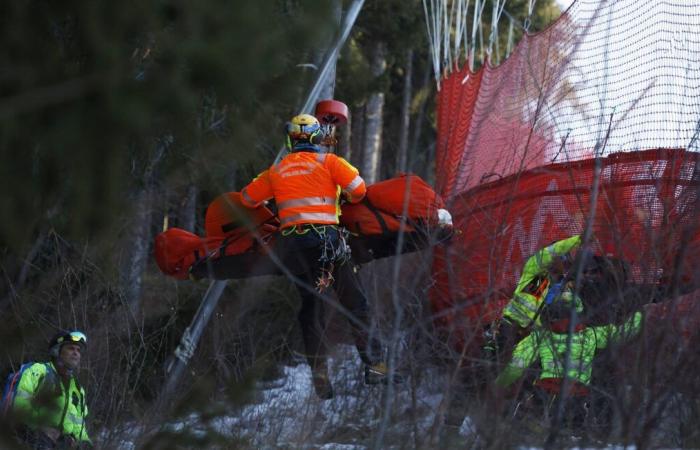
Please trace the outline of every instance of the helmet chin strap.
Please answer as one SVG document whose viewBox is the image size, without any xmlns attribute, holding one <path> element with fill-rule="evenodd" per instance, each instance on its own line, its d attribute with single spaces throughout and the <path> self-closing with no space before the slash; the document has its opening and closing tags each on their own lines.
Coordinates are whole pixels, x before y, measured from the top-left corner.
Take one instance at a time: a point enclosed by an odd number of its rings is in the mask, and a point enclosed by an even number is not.
<svg viewBox="0 0 700 450">
<path fill-rule="evenodd" d="M 299 143 L 292 146 L 291 150 L 292 154 L 294 152 L 306 151 L 307 152 L 315 152 L 320 153 L 324 151 L 321 146 L 317 145 L 307 142 Z"/>
</svg>

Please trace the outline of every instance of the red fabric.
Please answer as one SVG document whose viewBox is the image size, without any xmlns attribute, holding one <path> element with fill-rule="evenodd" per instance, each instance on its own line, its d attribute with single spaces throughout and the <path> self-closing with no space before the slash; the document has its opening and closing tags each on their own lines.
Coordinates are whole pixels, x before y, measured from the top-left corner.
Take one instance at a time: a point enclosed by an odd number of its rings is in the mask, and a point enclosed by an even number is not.
<svg viewBox="0 0 700 450">
<path fill-rule="evenodd" d="M 564 334 L 568 333 L 570 320 L 568 319 L 561 319 L 552 323 L 548 327 L 552 332 L 560 334 Z M 575 325 L 573 332 L 577 333 L 578 332 L 582 331 L 586 328 L 584 324 L 579 324 Z"/>
<path fill-rule="evenodd" d="M 231 234 L 227 236 L 201 237 L 184 230 L 176 228 L 172 228 L 156 236 L 154 252 L 157 265 L 163 273 L 178 279 L 187 279 L 189 275 L 189 269 L 196 262 L 205 257 L 216 259 L 220 257 L 240 254 L 251 250 L 256 242 L 255 237 L 252 232 L 245 231 Z M 279 230 L 274 225 L 264 224 L 255 231 L 262 240 Z"/>
<path fill-rule="evenodd" d="M 178 279 L 187 279 L 190 267 L 194 262 L 219 248 L 224 238 L 220 237 L 202 238 L 194 234 L 184 230 L 176 228 L 172 228 L 157 235 L 155 239 L 155 244 L 154 253 L 157 264 L 162 272 L 167 275 L 172 276 Z"/>
<path fill-rule="evenodd" d="M 409 219 L 406 223 L 404 231 L 409 232 L 414 231 L 411 221 L 421 221 L 427 225 L 437 225 L 437 210 L 444 207 L 444 202 L 426 182 L 416 175 L 409 174 L 395 177 L 372 185 L 367 188 L 367 199 L 375 209 L 375 212 L 367 205 L 366 200 L 358 204 L 342 204 L 342 214 L 340 218 L 340 224 L 352 232 L 364 235 L 372 235 L 381 234 L 383 230 L 381 223 L 376 217 L 379 213 L 389 232 L 398 232 L 401 226 L 401 221 L 399 217 L 405 215 Z"/>
<path fill-rule="evenodd" d="M 372 211 L 366 203 L 358 203 L 360 204 L 342 205 L 342 214 L 340 217 L 340 224 L 353 233 L 369 236 L 374 235 L 379 235 L 385 232 L 381 222 L 377 217 L 378 214 L 386 226 L 386 232 L 398 232 L 401 228 L 401 222 L 396 215 L 379 210 Z M 414 227 L 408 222 L 404 222 L 403 232 L 410 232 L 414 231 Z"/>
<path fill-rule="evenodd" d="M 268 208 L 261 206 L 254 209 L 243 207 L 239 192 L 229 192 L 218 197 L 209 205 L 205 217 L 205 225 L 206 237 L 201 237 L 182 229 L 172 228 L 157 235 L 155 239 L 154 252 L 157 264 L 164 274 L 180 279 L 188 279 L 190 266 L 204 257 L 217 258 L 224 255 L 240 254 L 250 250 L 255 242 L 255 234 L 263 238 L 277 231 L 279 223 L 274 215 Z"/>
<path fill-rule="evenodd" d="M 537 380 L 535 383 L 536 386 L 553 395 L 559 395 L 561 392 L 561 385 L 564 379 L 558 378 L 543 378 Z M 587 386 L 576 381 L 571 381 L 568 387 L 568 395 L 574 397 L 580 397 L 589 395 L 589 390 Z"/>
<path fill-rule="evenodd" d="M 399 176 L 373 184 L 367 189 L 367 198 L 376 208 L 398 215 L 405 215 L 410 218 L 427 220 L 437 217 L 437 210 L 444 207 L 444 203 L 441 197 L 437 195 L 433 188 L 417 175 L 409 174 L 400 174 Z"/>
<path fill-rule="evenodd" d="M 273 213 L 267 208 L 263 206 L 252 209 L 244 206 L 241 200 L 241 196 L 239 192 L 230 192 L 221 195 L 211 202 L 206 211 L 205 218 L 205 231 L 207 237 L 224 236 L 230 236 L 233 234 L 247 233 L 249 229 L 253 229 L 262 224 L 268 222 L 272 224 L 278 223 Z"/>
</svg>

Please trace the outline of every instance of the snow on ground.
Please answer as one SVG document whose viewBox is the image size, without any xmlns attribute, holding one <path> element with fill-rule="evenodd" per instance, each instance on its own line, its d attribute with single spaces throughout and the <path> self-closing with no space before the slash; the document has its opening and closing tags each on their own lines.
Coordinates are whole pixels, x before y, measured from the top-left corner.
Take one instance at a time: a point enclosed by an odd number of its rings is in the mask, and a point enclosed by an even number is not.
<svg viewBox="0 0 700 450">
<path fill-rule="evenodd" d="M 207 419 L 197 414 L 190 415 L 185 421 L 169 424 L 165 428 L 171 432 L 182 432 L 202 436 L 211 431 L 219 433 L 234 442 L 243 442 L 251 448 L 301 448 L 329 450 L 358 450 L 374 447 L 383 423 L 387 399 L 391 400 L 393 414 L 389 419 L 381 448 L 404 448 L 425 447 L 437 423 L 443 420 L 438 417 L 446 381 L 445 376 L 436 369 L 428 369 L 416 386 L 409 380 L 404 384 L 392 386 L 365 386 L 362 377 L 362 365 L 353 347 L 338 346 L 329 366 L 335 393 L 334 399 L 323 401 L 317 398 L 312 388 L 310 368 L 306 365 L 285 366 L 281 377 L 275 381 L 259 385 L 255 401 L 214 419 Z M 477 441 L 476 424 L 467 416 L 451 442 L 464 444 Z M 126 439 L 119 448 L 125 450 L 132 450 L 137 446 Z M 614 450 L 632 450 L 636 448 L 610 445 L 602 448 Z M 137 427 L 133 427 L 131 435 L 137 435 Z M 538 447 L 520 447 L 525 450 Z"/>
<path fill-rule="evenodd" d="M 252 448 L 318 448 L 326 450 L 356 450 L 369 448 L 382 426 L 387 398 L 392 402 L 393 415 L 388 420 L 384 442 L 404 441 L 406 447 L 411 447 L 416 438 L 422 442 L 435 424 L 436 414 L 443 397 L 440 391 L 443 385 L 442 375 L 436 371 L 426 375 L 413 396 L 408 383 L 391 386 L 365 386 L 363 380 L 363 366 L 353 346 L 337 346 L 330 363 L 330 372 L 335 394 L 333 399 L 324 401 L 317 398 L 312 387 L 309 365 L 285 366 L 280 379 L 260 385 L 254 403 L 245 405 L 226 415 L 208 420 L 197 414 L 190 415 L 186 420 L 168 424 L 163 428 L 172 433 L 185 433 L 200 437 L 213 430 L 228 438 L 249 442 Z M 142 427 L 134 424 L 126 424 L 124 429 L 129 431 L 118 446 L 119 450 L 132 450 L 137 446 L 134 442 Z M 473 433 L 473 425 L 466 419 L 460 433 L 466 435 Z M 386 396 L 388 388 L 393 390 Z"/>
<path fill-rule="evenodd" d="M 326 449 L 345 449 L 364 448 L 369 434 L 373 434 L 381 427 L 384 408 L 386 386 L 364 386 L 362 378 L 362 365 L 352 347 L 340 346 L 330 364 L 330 371 L 336 397 L 326 401 L 319 400 L 312 389 L 310 368 L 304 364 L 293 367 L 285 367 L 282 379 L 278 385 L 261 392 L 260 402 L 243 408 L 238 414 L 219 419 L 215 427 L 220 433 L 249 439 L 257 446 L 291 446 L 314 442 Z M 404 385 L 393 386 L 394 394 L 391 398 L 398 417 L 406 416 L 406 430 L 396 429 L 396 417 L 391 418 L 393 432 L 414 433 L 414 429 L 425 434 L 435 421 L 435 414 L 443 396 L 434 390 L 438 384 L 434 377 L 425 377 L 431 379 L 431 386 L 419 386 L 414 406 L 408 391 Z M 327 442 L 334 439 L 344 442 Z"/>
</svg>

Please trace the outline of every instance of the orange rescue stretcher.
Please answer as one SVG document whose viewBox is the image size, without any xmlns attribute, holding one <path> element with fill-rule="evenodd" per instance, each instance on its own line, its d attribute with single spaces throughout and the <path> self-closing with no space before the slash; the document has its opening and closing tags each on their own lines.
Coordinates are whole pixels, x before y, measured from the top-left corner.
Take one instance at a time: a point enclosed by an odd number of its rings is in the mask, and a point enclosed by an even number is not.
<svg viewBox="0 0 700 450">
<path fill-rule="evenodd" d="M 237 279 L 255 276 L 281 274 L 279 263 L 270 255 L 276 233 L 279 229 L 279 221 L 271 209 L 266 206 L 250 209 L 242 205 L 239 192 L 230 192 L 217 197 L 208 207 L 205 217 L 205 236 L 201 237 L 182 229 L 171 228 L 155 237 L 155 259 L 163 274 L 179 279 L 196 278 Z M 340 225 L 350 232 L 349 244 L 353 261 L 357 264 L 402 253 L 417 251 L 448 240 L 452 234 L 452 223 L 443 201 L 426 182 L 416 175 L 406 174 L 368 186 L 366 198 L 361 203 L 341 205 Z"/>
</svg>

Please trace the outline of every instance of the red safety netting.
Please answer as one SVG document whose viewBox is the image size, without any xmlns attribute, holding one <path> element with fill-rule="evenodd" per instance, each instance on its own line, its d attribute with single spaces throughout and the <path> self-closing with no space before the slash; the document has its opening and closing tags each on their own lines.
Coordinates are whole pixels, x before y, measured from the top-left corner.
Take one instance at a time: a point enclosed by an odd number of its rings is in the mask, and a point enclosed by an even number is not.
<svg viewBox="0 0 700 450">
<path fill-rule="evenodd" d="M 451 209 L 457 229 L 463 231 L 446 251 L 435 255 L 434 271 L 437 282 L 431 298 L 440 323 L 453 323 L 455 317 L 488 320 L 484 309 L 496 311 L 512 292 L 525 259 L 537 249 L 553 241 L 582 232 L 591 213 L 591 196 L 597 155 L 602 166 L 593 222 L 597 252 L 625 259 L 632 267 L 633 278 L 641 283 L 656 283 L 682 260 L 687 262 L 700 255 L 697 227 L 698 153 L 697 138 L 700 120 L 700 35 L 692 30 L 700 30 L 700 1 L 662 2 L 579 0 L 546 31 L 525 38 L 501 66 L 472 73 L 467 69 L 456 70 L 441 82 L 437 112 L 436 187 Z"/>
<path fill-rule="evenodd" d="M 434 268 L 436 284 L 432 299 L 436 311 L 446 311 L 459 304 L 452 314 L 445 314 L 441 320 L 448 324 L 457 315 L 479 321 L 490 320 L 508 298 L 517 281 L 524 260 L 537 250 L 553 241 L 582 233 L 591 211 L 591 197 L 596 161 L 590 159 L 574 163 L 551 164 L 475 188 L 453 199 L 451 208 L 457 229 L 462 233 L 454 238 L 452 244 L 436 254 Z M 655 283 L 675 266 L 681 242 L 685 242 L 687 252 L 683 261 L 683 278 L 693 277 L 695 264 L 700 263 L 700 231 L 697 211 L 698 191 L 700 187 L 700 154 L 679 150 L 651 150 L 643 152 L 620 153 L 601 159 L 598 194 L 592 226 L 595 238 L 593 245 L 595 253 L 621 257 L 632 266 L 632 280 L 644 284 Z"/>
</svg>

